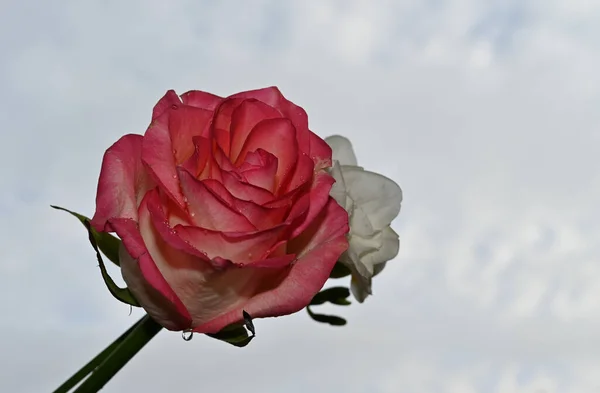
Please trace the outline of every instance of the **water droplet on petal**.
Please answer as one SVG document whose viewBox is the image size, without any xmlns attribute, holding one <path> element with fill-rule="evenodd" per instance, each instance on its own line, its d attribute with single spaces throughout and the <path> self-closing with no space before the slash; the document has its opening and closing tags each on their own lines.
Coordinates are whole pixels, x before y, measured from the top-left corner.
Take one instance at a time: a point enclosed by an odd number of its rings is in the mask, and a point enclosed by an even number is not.
<svg viewBox="0 0 600 393">
<path fill-rule="evenodd" d="M 173 177 L 172 175 L 173 179 L 177 179 L 177 175 L 173 175 Z"/>
<path fill-rule="evenodd" d="M 188 201 L 188 198 L 184 196 L 183 199 L 184 203 L 186 203 L 187 205 Z"/>
<path fill-rule="evenodd" d="M 172 150 L 173 155 L 177 155 L 177 150 L 175 149 Z"/>
<path fill-rule="evenodd" d="M 195 212 L 191 212 L 190 215 L 191 217 L 195 217 Z"/>
<path fill-rule="evenodd" d="M 186 330 L 182 331 L 182 337 L 184 341 L 190 341 L 193 337 L 193 332 L 190 330 Z"/>
<path fill-rule="evenodd" d="M 172 104 L 171 107 L 173 110 L 177 110 L 178 109 L 178 105 L 176 104 Z"/>
</svg>

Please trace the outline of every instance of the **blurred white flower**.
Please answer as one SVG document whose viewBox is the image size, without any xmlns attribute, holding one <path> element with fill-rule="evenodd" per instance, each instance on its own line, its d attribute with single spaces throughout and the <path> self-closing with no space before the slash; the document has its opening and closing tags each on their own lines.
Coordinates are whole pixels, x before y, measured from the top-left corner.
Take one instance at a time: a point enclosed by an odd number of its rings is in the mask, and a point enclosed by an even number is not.
<svg viewBox="0 0 600 393">
<path fill-rule="evenodd" d="M 361 303 L 371 294 L 371 283 L 372 277 L 380 272 L 385 266 L 386 262 L 392 259 L 399 253 L 399 237 L 390 226 L 394 218 L 399 214 L 402 200 L 402 191 L 398 184 L 383 175 L 367 171 L 357 165 L 357 161 L 350 141 L 346 138 L 335 135 L 324 139 L 333 150 L 333 165 L 330 172 L 336 181 L 331 190 L 331 195 L 349 214 L 350 231 L 348 235 L 349 249 L 340 257 L 340 261 L 352 271 L 351 290 L 355 298 Z"/>
</svg>

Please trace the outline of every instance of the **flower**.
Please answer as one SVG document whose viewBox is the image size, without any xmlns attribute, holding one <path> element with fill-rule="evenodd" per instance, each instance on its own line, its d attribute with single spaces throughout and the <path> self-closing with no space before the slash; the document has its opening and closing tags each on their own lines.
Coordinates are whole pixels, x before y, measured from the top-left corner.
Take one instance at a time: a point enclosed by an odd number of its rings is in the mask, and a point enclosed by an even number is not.
<svg viewBox="0 0 600 393">
<path fill-rule="evenodd" d="M 114 232 L 122 239 L 120 258 L 122 276 L 132 294 L 153 319 L 169 330 L 189 330 L 200 333 L 214 333 L 231 324 L 242 322 L 243 310 L 254 318 L 286 315 L 301 310 L 323 286 L 338 258 L 347 249 L 348 215 L 329 194 L 334 179 L 326 169 L 331 166 L 331 148 L 309 129 L 305 111 L 286 99 L 276 87 L 237 93 L 225 98 L 200 91 L 190 91 L 180 96 L 171 90 L 154 106 L 151 123 L 144 135 L 125 135 L 109 148 L 104 155 L 97 191 L 96 211 L 91 223 L 97 231 Z"/>
<path fill-rule="evenodd" d="M 341 136 L 333 135 L 324 140 L 331 146 L 333 153 L 333 167 L 329 170 L 336 182 L 332 188 L 331 195 L 348 212 L 350 229 L 348 236 L 349 248 L 340 258 L 340 262 L 347 266 L 352 272 L 351 290 L 355 298 L 362 303 L 368 295 L 372 294 L 371 287 L 372 277 L 380 272 L 385 266 L 386 262 L 392 259 L 399 253 L 399 237 L 390 225 L 394 218 L 399 214 L 402 200 L 402 191 L 396 183 L 383 175 L 367 171 L 357 165 L 357 161 L 351 144 L 349 140 Z"/>
</svg>

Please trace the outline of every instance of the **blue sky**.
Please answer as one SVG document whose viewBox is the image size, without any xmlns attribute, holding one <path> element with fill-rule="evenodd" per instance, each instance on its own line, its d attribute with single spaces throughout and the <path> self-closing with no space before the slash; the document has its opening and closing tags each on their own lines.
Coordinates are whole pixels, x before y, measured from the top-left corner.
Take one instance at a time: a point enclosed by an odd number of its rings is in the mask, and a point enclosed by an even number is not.
<svg viewBox="0 0 600 393">
<path fill-rule="evenodd" d="M 112 299 L 104 287 L 84 231 L 75 220 L 48 207 L 55 203 L 89 215 L 93 214 L 96 183 L 104 150 L 124 133 L 143 133 L 149 122 L 152 106 L 168 90 L 200 89 L 223 95 L 274 84 L 308 112 L 311 128 L 322 137 L 340 133 L 353 141 L 360 165 L 395 179 L 404 190 L 403 209 L 394 226 L 402 241 L 399 255 L 374 282 L 374 295 L 363 304 L 329 311 L 342 313 L 350 323 L 342 329 L 315 324 L 303 313 L 284 318 L 255 321 L 259 335 L 248 348 L 239 349 L 199 336 L 185 343 L 177 333 L 162 333 L 108 385 L 104 391 L 237 391 L 431 393 L 592 393 L 600 388 L 600 243 L 600 170 L 600 49 L 600 4 L 589 1 L 376 0 L 222 1 L 35 2 L 7 0 L 0 7 L 0 124 L 0 348 L 0 380 L 4 390 L 18 392 L 50 391 L 133 323 L 140 315 Z"/>
</svg>

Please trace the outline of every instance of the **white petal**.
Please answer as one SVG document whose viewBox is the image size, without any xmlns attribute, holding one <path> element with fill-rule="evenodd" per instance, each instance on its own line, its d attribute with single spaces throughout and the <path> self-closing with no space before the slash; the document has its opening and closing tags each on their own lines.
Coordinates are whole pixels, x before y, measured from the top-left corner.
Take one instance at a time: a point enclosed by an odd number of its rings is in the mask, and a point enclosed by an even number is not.
<svg viewBox="0 0 600 393">
<path fill-rule="evenodd" d="M 372 248 L 368 253 L 359 253 L 360 259 L 362 263 L 368 266 L 370 271 L 374 272 L 375 266 L 387 261 L 391 260 L 396 257 L 399 251 L 399 238 L 395 231 L 389 227 L 387 227 L 376 236 L 380 246 L 379 248 Z"/>
<path fill-rule="evenodd" d="M 359 303 L 363 303 L 368 296 L 372 294 L 371 287 L 371 279 L 369 279 L 367 283 L 364 282 L 357 277 L 353 275 L 351 280 L 351 284 L 350 288 L 352 293 L 355 298 Z"/>
<path fill-rule="evenodd" d="M 356 157 L 353 150 L 351 142 L 346 138 L 338 135 L 334 135 L 329 137 L 325 138 L 325 142 L 332 148 L 332 160 L 337 160 L 343 165 L 349 165 L 356 166 L 357 162 Z"/>
<path fill-rule="evenodd" d="M 370 235 L 375 231 L 381 230 L 390 225 L 394 218 L 399 214 L 402 200 L 402 191 L 398 185 L 390 179 L 377 173 L 369 172 L 356 167 L 342 166 L 342 171 L 347 192 L 349 196 L 355 203 L 352 219 L 356 219 L 357 223 L 351 222 L 350 224 L 352 232 L 365 237 Z M 365 216 L 371 224 L 372 229 L 364 225 Z"/>
<path fill-rule="evenodd" d="M 347 211 L 348 209 L 348 202 L 349 202 L 346 188 L 341 167 L 338 161 L 334 161 L 333 166 L 329 171 L 330 175 L 336 180 L 332 187 L 330 192 L 331 198 L 332 196 L 337 203 Z"/>
<path fill-rule="evenodd" d="M 387 261 L 378 264 L 374 266 L 373 277 L 377 276 L 381 271 L 383 271 L 387 263 Z"/>
</svg>

